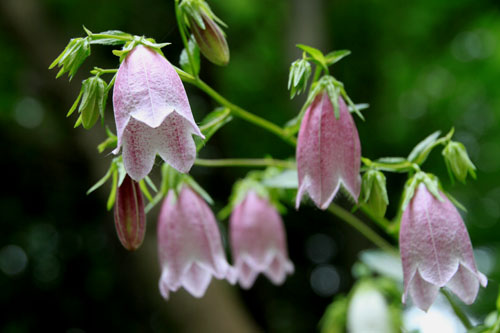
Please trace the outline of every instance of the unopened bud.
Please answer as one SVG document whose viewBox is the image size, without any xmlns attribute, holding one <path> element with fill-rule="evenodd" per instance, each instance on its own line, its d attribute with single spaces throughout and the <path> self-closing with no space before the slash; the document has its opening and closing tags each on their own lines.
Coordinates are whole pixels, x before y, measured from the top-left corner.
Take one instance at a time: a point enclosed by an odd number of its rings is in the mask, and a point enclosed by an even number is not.
<svg viewBox="0 0 500 333">
<path fill-rule="evenodd" d="M 130 251 L 133 251 L 139 248 L 143 241 L 145 233 L 145 226 L 146 220 L 142 193 L 138 182 L 136 182 L 126 175 L 122 183 L 117 189 L 114 213 L 115 225 L 119 240 L 126 249 Z"/>
<path fill-rule="evenodd" d="M 375 170 L 369 170 L 364 173 L 362 180 L 362 196 L 363 200 L 366 204 L 377 217 L 384 217 L 387 207 L 389 203 L 388 198 L 386 187 L 386 179 L 383 173 L 379 171 Z"/>
<path fill-rule="evenodd" d="M 288 88 L 291 94 L 292 99 L 296 94 L 298 95 L 306 89 L 309 78 L 311 74 L 311 65 L 307 60 L 303 59 L 295 60 L 291 65 L 289 75 Z"/>
<path fill-rule="evenodd" d="M 198 45 L 201 52 L 208 60 L 217 65 L 224 66 L 228 64 L 230 57 L 228 45 L 223 32 L 216 22 L 218 22 L 224 25 L 222 21 L 216 17 L 206 2 L 202 0 L 183 0 L 180 7 L 188 21 L 191 31 Z"/>
<path fill-rule="evenodd" d="M 102 117 L 104 114 L 105 104 L 107 95 L 106 90 L 107 84 L 100 78 L 95 76 L 82 81 L 82 99 L 79 108 L 82 118 L 83 128 L 88 129 L 92 128 L 98 119 L 100 114 Z"/>
<path fill-rule="evenodd" d="M 450 141 L 442 151 L 443 156 L 448 169 L 458 180 L 464 183 L 468 173 L 474 178 L 476 178 L 475 172 L 476 168 L 468 156 L 467 151 L 465 147 L 462 143 L 458 142 Z"/>
</svg>

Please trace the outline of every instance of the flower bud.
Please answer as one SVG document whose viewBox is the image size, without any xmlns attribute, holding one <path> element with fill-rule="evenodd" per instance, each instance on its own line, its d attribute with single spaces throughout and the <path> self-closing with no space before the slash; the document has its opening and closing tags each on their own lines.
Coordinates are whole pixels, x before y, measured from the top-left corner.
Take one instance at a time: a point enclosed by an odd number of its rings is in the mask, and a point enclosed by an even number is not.
<svg viewBox="0 0 500 333">
<path fill-rule="evenodd" d="M 83 90 L 82 99 L 79 108 L 82 118 L 82 124 L 85 129 L 89 129 L 93 127 L 100 115 L 103 117 L 107 95 L 106 91 L 107 83 L 99 77 L 95 76 L 82 81 L 82 92 Z"/>
<path fill-rule="evenodd" d="M 468 173 L 474 178 L 476 177 L 475 171 L 476 169 L 474 165 L 471 161 L 468 155 L 465 147 L 462 143 L 458 142 L 450 141 L 442 151 L 447 167 L 451 174 L 453 174 L 457 179 L 464 184 Z"/>
<path fill-rule="evenodd" d="M 227 65 L 230 57 L 228 45 L 223 32 L 216 21 L 223 25 L 225 24 L 215 16 L 206 2 L 202 0 L 185 0 L 180 4 L 180 8 L 183 12 L 186 18 L 190 28 L 202 54 L 210 61 L 215 64 L 221 66 Z"/>
<path fill-rule="evenodd" d="M 56 77 L 57 78 L 64 74 L 64 73 L 69 72 L 70 81 L 80 66 L 89 55 L 90 57 L 90 44 L 87 38 L 75 38 L 70 40 L 70 41 L 64 50 L 54 61 L 49 67 L 49 69 L 53 69 L 56 65 L 61 68 Z"/>
<path fill-rule="evenodd" d="M 363 200 L 370 209 L 376 216 L 380 217 L 384 217 L 388 204 L 389 204 L 386 187 L 386 179 L 383 173 L 379 171 L 375 170 L 369 170 L 364 173 L 362 180 L 362 196 Z"/>
<path fill-rule="evenodd" d="M 288 88 L 291 94 L 292 99 L 296 94 L 298 95 L 306 89 L 309 78 L 311 74 L 311 65 L 307 60 L 303 59 L 295 60 L 291 65 L 289 75 Z"/>
<path fill-rule="evenodd" d="M 122 183 L 117 189 L 114 213 L 116 230 L 120 241 L 125 248 L 130 251 L 133 251 L 139 248 L 143 241 L 145 233 L 145 227 L 146 219 L 145 215 L 143 197 L 138 183 L 133 180 L 127 175 L 126 175 Z"/>
</svg>

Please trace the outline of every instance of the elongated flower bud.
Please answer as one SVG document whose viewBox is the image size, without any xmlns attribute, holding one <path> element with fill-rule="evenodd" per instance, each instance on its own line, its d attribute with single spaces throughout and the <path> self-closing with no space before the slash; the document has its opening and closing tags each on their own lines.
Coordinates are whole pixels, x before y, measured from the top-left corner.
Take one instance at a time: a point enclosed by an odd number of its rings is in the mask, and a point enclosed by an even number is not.
<svg viewBox="0 0 500 333">
<path fill-rule="evenodd" d="M 225 66 L 229 63 L 230 55 L 228 45 L 225 37 L 220 27 L 209 16 L 202 12 L 201 16 L 204 26 L 200 26 L 196 20 L 192 18 L 189 19 L 191 29 L 200 50 L 205 57 L 211 62 L 219 66 Z"/>
<path fill-rule="evenodd" d="M 234 208 L 230 220 L 230 239 L 235 268 L 235 277 L 243 288 L 247 289 L 251 287 L 259 273 L 263 273 L 275 284 L 283 284 L 287 274 L 291 274 L 294 270 L 293 264 L 288 258 L 285 231 L 281 217 L 274 207 L 265 199 L 261 198 L 253 191 L 249 191 L 243 201 Z"/>
<path fill-rule="evenodd" d="M 296 154 L 298 171 L 299 185 L 296 201 L 296 207 L 298 208 L 303 195 L 306 191 L 319 209 L 327 208 L 337 193 L 341 184 L 353 198 L 357 201 L 360 192 L 361 180 L 359 175 L 361 154 L 359 136 L 354 122 L 343 99 L 339 96 L 339 119 L 336 119 L 331 101 L 326 91 L 324 91 L 315 97 L 312 103 L 307 110 L 302 121 L 299 133 Z"/>
<path fill-rule="evenodd" d="M 210 208 L 199 195 L 189 187 L 185 185 L 181 190 L 177 199 L 172 189 L 169 193 L 163 203 L 158 222 L 158 251 L 162 272 L 159 284 L 160 292 L 166 300 L 169 296 L 170 291 L 176 291 L 182 286 L 195 297 L 203 296 L 213 276 L 219 279 L 224 279 L 229 275 L 230 267 L 226 260 L 225 254 L 222 245 L 221 236 L 214 216 Z"/>
<path fill-rule="evenodd" d="M 122 184 L 117 189 L 114 213 L 116 230 L 120 241 L 127 250 L 133 251 L 139 248 L 143 241 L 145 233 L 146 219 L 144 208 L 143 196 L 138 183 L 133 180 L 127 175 L 124 179 Z"/>
<path fill-rule="evenodd" d="M 129 52 L 119 68 L 114 86 L 113 97 L 113 105 L 117 129 L 118 145 L 115 154 L 122 148 L 124 166 L 131 178 L 137 181 L 143 179 L 152 169 L 156 154 L 160 155 L 162 159 L 178 171 L 185 173 L 189 171 L 196 157 L 196 149 L 192 134 L 204 138 L 193 118 L 188 99 L 181 80 L 172 65 L 161 55 L 149 47 L 139 45 Z"/>
<path fill-rule="evenodd" d="M 474 258 L 472 247 L 467 230 L 459 213 L 455 207 L 442 192 L 439 193 L 443 201 L 438 200 L 427 188 L 424 184 L 420 183 L 414 195 L 402 216 L 400 232 L 400 249 L 403 267 L 404 279 L 404 286 L 403 303 L 410 293 L 414 302 L 420 309 L 427 311 L 434 301 L 440 288 L 446 286 L 467 304 L 473 303 L 477 295 L 480 283 L 483 287 L 488 283 L 486 277 L 477 270 Z"/>
<path fill-rule="evenodd" d="M 476 168 L 468 156 L 467 151 L 465 147 L 462 143 L 458 142 L 450 141 L 444 149 L 442 153 L 449 171 L 460 181 L 464 183 L 468 174 L 470 174 L 474 179 L 476 176 L 475 172 Z"/>
</svg>

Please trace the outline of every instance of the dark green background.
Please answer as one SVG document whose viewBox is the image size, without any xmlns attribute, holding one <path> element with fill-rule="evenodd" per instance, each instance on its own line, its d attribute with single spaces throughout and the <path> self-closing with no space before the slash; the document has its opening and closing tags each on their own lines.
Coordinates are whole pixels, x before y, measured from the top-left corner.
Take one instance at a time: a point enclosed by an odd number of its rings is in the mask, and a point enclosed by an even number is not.
<svg viewBox="0 0 500 333">
<path fill-rule="evenodd" d="M 149 230 L 144 247 L 134 254 L 126 253 L 115 236 L 112 213 L 104 210 L 108 186 L 88 197 L 85 192 L 105 171 L 112 156 L 98 154 L 94 147 L 105 135 L 98 126 L 91 131 L 71 128 L 76 118 L 64 118 L 91 66 L 110 68 L 119 65 L 108 47 L 93 46 L 92 55 L 71 83 L 46 68 L 72 37 L 83 36 L 82 24 L 94 32 L 115 29 L 155 38 L 159 42 L 172 42 L 164 51 L 167 58 L 176 65 L 182 48 L 173 13 L 173 1 L 133 0 L 1 0 L 0 5 L 0 127 L 2 187 L 0 194 L 1 229 L 0 238 L 0 331 L 5 332 L 53 331 L 76 332 L 118 331 L 135 332 L 189 331 L 189 320 L 206 320 L 205 331 L 211 331 L 214 320 L 242 323 L 236 318 L 245 317 L 266 331 L 283 332 L 313 331 L 332 296 L 320 296 L 310 288 L 310 275 L 318 266 L 308 254 L 310 235 L 326 234 L 336 250 L 321 265 L 334 265 L 340 277 L 339 292 L 347 292 L 353 281 L 349 272 L 359 250 L 372 245 L 332 216 L 305 205 L 298 214 L 291 207 L 285 218 L 291 255 L 297 272 L 279 289 L 261 277 L 251 291 L 229 290 L 224 283 L 218 285 L 222 292 L 211 291 L 204 301 L 195 301 L 182 293 L 166 304 L 156 291 L 159 272 L 156 256 L 155 225 L 157 210 L 148 216 Z M 474 246 L 481 249 L 480 268 L 487 269 L 491 281 L 474 310 L 480 318 L 492 309 L 497 287 L 500 219 L 500 134 L 498 125 L 500 113 L 500 2 L 492 0 L 404 1 L 349 0 L 329 1 L 214 0 L 210 2 L 217 15 L 228 24 L 227 37 L 232 52 L 229 67 L 217 68 L 203 59 L 201 77 L 234 103 L 281 125 L 297 113 L 305 96 L 290 102 L 286 88 L 289 63 L 301 55 L 293 44 L 305 43 L 327 52 L 334 49 L 350 49 L 353 54 L 333 67 L 333 72 L 356 103 L 367 102 L 372 107 L 364 112 L 367 122 L 357 121 L 364 157 L 405 156 L 419 140 L 436 130 L 448 131 L 453 125 L 478 169 L 478 180 L 451 186 L 438 149 L 425 165 L 425 170 L 439 175 L 445 187 L 469 209 L 466 219 Z M 295 151 L 276 137 L 236 118 L 216 135 L 200 155 L 207 158 L 242 157 L 289 157 Z M 192 173 L 217 201 L 215 211 L 224 206 L 233 182 L 248 170 L 210 169 L 194 167 Z M 187 86 L 194 117 L 198 121 L 216 105 L 201 92 Z M 244 315 L 210 315 L 210 311 L 226 310 L 217 300 L 228 298 Z M 388 176 L 391 202 L 397 202 L 405 178 Z M 17 274 L 6 274 L 4 268 L 15 267 L 20 248 L 27 258 L 26 268 Z M 112 104 L 109 98 L 107 120 L 112 125 Z M 389 206 L 389 215 L 394 214 L 394 204 Z"/>
</svg>

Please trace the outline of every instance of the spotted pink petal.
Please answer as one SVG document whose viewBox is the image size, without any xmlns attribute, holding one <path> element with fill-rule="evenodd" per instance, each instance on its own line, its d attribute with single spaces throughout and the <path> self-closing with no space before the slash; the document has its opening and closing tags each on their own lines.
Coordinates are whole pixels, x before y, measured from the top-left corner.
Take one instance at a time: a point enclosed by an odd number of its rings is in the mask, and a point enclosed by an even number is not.
<svg viewBox="0 0 500 333">
<path fill-rule="evenodd" d="M 157 52 L 145 46 L 138 45 L 128 54 L 118 70 L 113 92 L 113 103 L 118 139 L 118 145 L 114 152 L 116 155 L 123 146 L 125 165 L 127 172 L 135 180 L 139 180 L 145 177 L 151 170 L 157 152 L 168 163 L 181 172 L 188 172 L 195 160 L 195 149 L 192 134 L 203 136 L 194 120 L 182 82 L 172 65 L 162 56 Z"/>
<path fill-rule="evenodd" d="M 339 119 L 335 118 L 334 110 L 327 92 L 317 95 L 307 110 L 302 121 L 299 133 L 296 154 L 298 171 L 299 185 L 296 201 L 296 208 L 300 206 L 302 196 L 307 192 L 318 208 L 326 209 L 332 201 L 342 184 L 347 191 L 357 201 L 360 192 L 361 180 L 359 175 L 361 154 L 361 148 L 358 133 L 354 122 L 343 99 L 339 96 Z"/>
<path fill-rule="evenodd" d="M 207 204 L 190 187 L 184 186 L 176 200 L 174 192 L 170 191 L 162 206 L 158 222 L 158 251 L 162 272 L 159 284 L 160 292 L 165 299 L 169 298 L 169 293 L 183 287 L 195 297 L 203 297 L 213 275 L 220 280 L 226 278 L 230 272 L 229 264 L 227 263 L 221 240 L 221 236 L 214 216 Z"/>
<path fill-rule="evenodd" d="M 487 281 L 486 277 L 477 270 L 470 240 L 467 230 L 459 213 L 455 207 L 444 194 L 440 193 L 443 201 L 439 200 L 430 193 L 422 182 L 418 187 L 414 196 L 402 216 L 400 232 L 400 247 L 404 277 L 404 302 L 409 292 L 419 308 L 426 310 L 433 302 L 440 287 L 447 286 L 465 302 L 469 304 L 475 300 L 480 284 L 486 287 Z"/>
<path fill-rule="evenodd" d="M 260 197 L 253 191 L 249 191 L 243 201 L 234 208 L 230 220 L 230 237 L 232 253 L 234 260 L 236 278 L 242 287 L 247 289 L 251 287 L 259 273 L 263 273 L 275 284 L 283 284 L 287 274 L 291 274 L 294 270 L 293 263 L 288 259 L 285 230 L 280 216 L 274 207 L 266 200 Z"/>
</svg>

